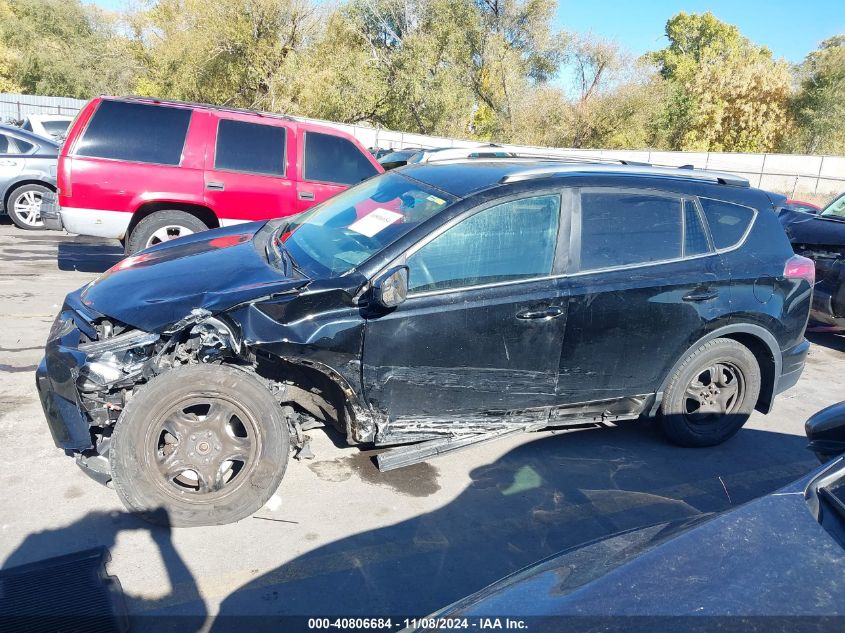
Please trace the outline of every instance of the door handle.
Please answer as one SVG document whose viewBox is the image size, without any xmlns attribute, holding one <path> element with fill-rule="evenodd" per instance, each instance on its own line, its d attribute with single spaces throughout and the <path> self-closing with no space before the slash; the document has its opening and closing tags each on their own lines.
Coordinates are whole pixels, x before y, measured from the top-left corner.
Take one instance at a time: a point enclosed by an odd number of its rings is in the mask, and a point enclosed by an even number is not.
<svg viewBox="0 0 845 633">
<path fill-rule="evenodd" d="M 220 191 L 224 191 L 225 187 L 224 183 L 219 181 L 208 181 L 206 184 L 206 189 Z"/>
<path fill-rule="evenodd" d="M 314 200 L 316 195 L 312 192 L 308 191 L 299 191 L 297 195 L 300 200 Z"/>
<path fill-rule="evenodd" d="M 0 166 L 15 166 L 17 163 L 17 161 L 11 160 L 0 160 Z"/>
<path fill-rule="evenodd" d="M 538 310 L 527 310 L 520 312 L 515 317 L 522 320 L 537 319 L 541 319 L 548 320 L 559 317 L 564 313 L 562 308 L 555 306 L 550 307 Z"/>
<path fill-rule="evenodd" d="M 709 300 L 718 297 L 718 291 L 707 288 L 700 288 L 692 291 L 682 297 L 682 301 L 696 302 Z"/>
</svg>

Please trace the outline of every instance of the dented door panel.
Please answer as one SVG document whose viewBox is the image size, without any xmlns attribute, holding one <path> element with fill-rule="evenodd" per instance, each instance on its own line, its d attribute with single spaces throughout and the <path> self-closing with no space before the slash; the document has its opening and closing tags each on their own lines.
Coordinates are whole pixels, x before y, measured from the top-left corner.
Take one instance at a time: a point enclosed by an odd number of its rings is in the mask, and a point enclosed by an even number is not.
<svg viewBox="0 0 845 633">
<path fill-rule="evenodd" d="M 461 416 L 474 412 L 501 411 L 551 405 L 556 402 L 557 370 L 566 322 L 566 302 L 557 279 L 531 281 L 412 297 L 394 311 L 367 319 L 363 358 L 364 389 L 368 400 L 373 407 L 386 413 L 391 420 L 410 417 Z M 548 310 L 548 316 L 525 319 L 527 315 Z"/>
</svg>

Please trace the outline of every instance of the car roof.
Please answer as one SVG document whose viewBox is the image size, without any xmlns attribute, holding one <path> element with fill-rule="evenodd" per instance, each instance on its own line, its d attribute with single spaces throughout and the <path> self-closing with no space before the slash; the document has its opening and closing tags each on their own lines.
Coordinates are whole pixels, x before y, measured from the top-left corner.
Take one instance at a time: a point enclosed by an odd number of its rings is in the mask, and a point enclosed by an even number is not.
<svg viewBox="0 0 845 633">
<path fill-rule="evenodd" d="M 258 110 L 167 99 L 161 99 L 156 97 L 118 96 L 100 95 L 97 99 L 103 100 L 154 105 L 219 112 L 225 112 L 243 115 L 249 115 L 261 118 L 281 120 L 288 122 L 293 126 L 300 126 L 306 131 L 321 132 L 355 140 L 360 144 L 353 135 L 328 123 L 321 124 L 280 113 L 275 113 Z"/>
<path fill-rule="evenodd" d="M 728 173 L 675 167 L 654 166 L 645 164 L 616 164 L 599 161 L 562 158 L 553 160 L 543 159 L 479 159 L 453 160 L 407 165 L 396 170 L 405 175 L 438 188 L 460 198 L 504 183 L 581 175 L 628 176 L 656 177 L 676 179 L 682 181 L 705 182 L 748 188 L 750 183 L 745 179 Z"/>
<path fill-rule="evenodd" d="M 0 124 L 0 132 L 12 134 L 28 141 L 37 146 L 46 146 L 58 148 L 60 144 L 52 139 L 47 138 L 15 126 Z"/>
</svg>

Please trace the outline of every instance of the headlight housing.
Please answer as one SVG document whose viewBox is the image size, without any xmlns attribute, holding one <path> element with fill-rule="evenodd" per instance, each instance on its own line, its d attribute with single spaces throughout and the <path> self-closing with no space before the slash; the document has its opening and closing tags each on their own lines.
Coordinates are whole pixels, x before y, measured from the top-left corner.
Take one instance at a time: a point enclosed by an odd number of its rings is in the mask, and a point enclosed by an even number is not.
<svg viewBox="0 0 845 633">
<path fill-rule="evenodd" d="M 154 344 L 160 339 L 158 334 L 134 330 L 103 340 L 79 345 L 79 351 L 85 353 L 87 362 L 80 370 L 77 385 L 82 392 L 98 391 L 122 380 L 133 377 L 140 373 L 144 364 L 151 356 L 154 350 Z"/>
</svg>

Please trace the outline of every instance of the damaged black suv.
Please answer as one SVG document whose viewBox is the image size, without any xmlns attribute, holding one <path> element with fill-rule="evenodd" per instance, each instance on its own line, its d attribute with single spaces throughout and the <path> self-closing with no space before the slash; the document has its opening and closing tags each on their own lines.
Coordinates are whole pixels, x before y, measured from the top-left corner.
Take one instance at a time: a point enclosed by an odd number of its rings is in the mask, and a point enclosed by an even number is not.
<svg viewBox="0 0 845 633">
<path fill-rule="evenodd" d="M 279 487 L 292 449 L 308 454 L 306 429 L 331 423 L 352 443 L 394 447 L 378 457 L 380 469 L 394 468 L 508 433 L 656 416 L 669 439 L 684 446 L 714 446 L 735 434 L 755 408 L 768 413 L 775 395 L 797 382 L 809 347 L 803 336 L 811 302 L 813 265 L 793 254 L 767 194 L 730 175 L 638 165 L 512 160 L 412 165 L 369 180 L 296 217 L 209 231 L 156 246 L 125 260 L 68 297 L 50 333 L 36 383 L 55 442 L 98 478 L 111 481 L 127 508 L 141 513 L 164 506 L 173 525 L 225 524 L 255 512 Z"/>
</svg>

